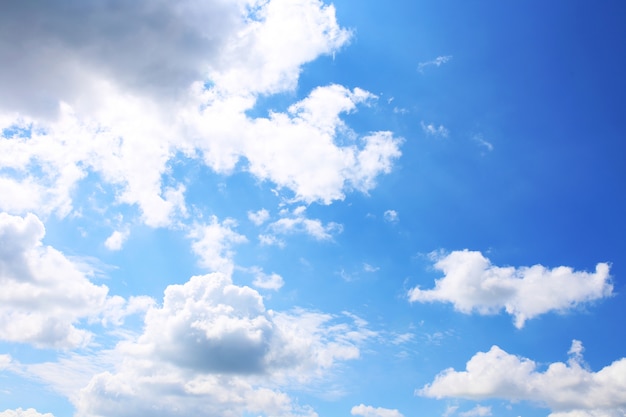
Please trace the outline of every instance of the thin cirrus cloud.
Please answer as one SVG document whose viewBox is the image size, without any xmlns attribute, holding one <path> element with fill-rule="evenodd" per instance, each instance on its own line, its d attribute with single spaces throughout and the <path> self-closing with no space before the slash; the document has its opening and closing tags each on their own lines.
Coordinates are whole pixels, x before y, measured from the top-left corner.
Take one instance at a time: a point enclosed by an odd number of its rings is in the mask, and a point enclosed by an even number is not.
<svg viewBox="0 0 626 417">
<path fill-rule="evenodd" d="M 614 417 L 623 416 L 626 409 L 626 382 L 623 377 L 626 373 L 626 357 L 618 360 L 596 372 L 590 371 L 582 359 L 582 344 L 574 339 L 568 363 L 557 362 L 549 364 L 546 370 L 542 372 L 534 361 L 508 353 L 494 345 L 489 351 L 476 353 L 467 363 L 465 371 L 445 370 L 438 375 L 433 382 L 416 391 L 421 396 L 440 398 L 462 398 L 474 400 L 497 398 L 514 402 L 523 401 L 538 403 L 551 410 L 550 417 L 586 417 L 599 416 Z"/>
<path fill-rule="evenodd" d="M 563 312 L 582 304 L 610 296 L 613 288 L 610 280 L 609 265 L 605 263 L 597 264 L 595 272 L 574 271 L 572 268 L 563 266 L 551 269 L 538 265 L 527 267 L 500 267 L 492 265 L 490 261 L 479 252 L 464 250 L 439 256 L 434 265 L 435 269 L 442 271 L 445 276 L 435 281 L 434 289 L 423 290 L 418 286 L 407 292 L 410 302 L 447 302 L 452 304 L 456 310 L 466 314 L 476 312 L 481 315 L 496 314 L 503 310 L 514 317 L 514 323 L 517 328 L 522 328 L 527 320 L 552 311 Z"/>
<path fill-rule="evenodd" d="M 439 67 L 444 64 L 448 62 L 452 59 L 452 55 L 448 55 L 444 56 L 439 56 L 432 60 L 428 61 L 420 62 L 418 65 L 418 70 L 419 72 L 423 72 L 426 68 L 431 67 Z"/>
</svg>

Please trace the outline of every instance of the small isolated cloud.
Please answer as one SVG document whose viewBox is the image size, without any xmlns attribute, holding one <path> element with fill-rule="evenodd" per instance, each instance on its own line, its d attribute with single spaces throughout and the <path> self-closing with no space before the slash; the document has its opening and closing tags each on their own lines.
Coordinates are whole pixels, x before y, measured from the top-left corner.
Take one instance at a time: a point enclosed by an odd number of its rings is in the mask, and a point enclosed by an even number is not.
<svg viewBox="0 0 626 417">
<path fill-rule="evenodd" d="M 427 135 L 432 136 L 445 138 L 448 137 L 449 133 L 448 129 L 443 126 L 444 125 L 439 125 L 438 127 L 434 124 L 433 123 L 427 124 L 426 123 L 422 121 L 421 123 L 421 127 L 422 129 Z"/>
<path fill-rule="evenodd" d="M 128 237 L 130 233 L 128 229 L 118 231 L 114 231 L 106 240 L 104 244 L 106 248 L 112 251 L 119 251 L 122 247 Z"/>
<path fill-rule="evenodd" d="M 54 415 L 50 413 L 43 414 L 32 408 L 24 410 L 21 408 L 15 409 L 17 410 L 12 410 L 8 409 L 0 413 L 0 417 L 54 417 Z"/>
<path fill-rule="evenodd" d="M 375 408 L 371 406 L 367 406 L 363 404 L 359 404 L 361 405 L 355 406 L 351 410 L 351 414 L 355 416 L 370 417 L 403 417 L 403 414 L 396 409 L 388 409 L 379 407 Z"/>
<path fill-rule="evenodd" d="M 410 302 L 448 302 L 453 304 L 456 310 L 466 314 L 474 312 L 483 315 L 499 313 L 503 309 L 514 318 L 516 328 L 522 328 L 527 320 L 552 311 L 564 312 L 584 303 L 610 296 L 613 288 L 610 279 L 608 263 L 598 263 L 595 272 L 580 272 L 564 266 L 549 269 L 541 265 L 536 265 L 529 267 L 501 267 L 495 266 L 479 252 L 465 250 L 452 252 L 438 259 L 433 267 L 444 273 L 444 277 L 435 281 L 435 288 L 425 291 L 416 286 L 408 292 Z"/>
<path fill-rule="evenodd" d="M 270 216 L 268 210 L 264 209 L 262 209 L 255 212 L 249 211 L 248 214 L 248 219 L 253 223 L 258 226 L 262 225 L 264 223 L 268 220 Z"/>
<path fill-rule="evenodd" d="M 371 273 L 379 271 L 380 269 L 379 267 L 373 266 L 367 263 L 364 263 L 363 266 L 363 270 L 366 272 Z"/>
<path fill-rule="evenodd" d="M 580 357 L 572 356 L 567 363 L 558 362 L 550 364 L 544 372 L 537 370 L 537 365 L 534 361 L 507 353 L 496 345 L 487 352 L 478 352 L 467 362 L 465 371 L 456 371 L 450 368 L 440 373 L 433 382 L 415 392 L 425 397 L 444 398 L 461 398 L 473 400 L 481 400 L 498 398 L 513 402 L 526 401 L 537 403 L 552 410 L 550 417 L 592 417 L 599 416 L 614 417 L 623 416 L 626 409 L 626 373 L 626 357 L 616 361 L 597 372 L 589 371 Z M 476 413 L 488 411 L 478 406 L 473 416 L 491 415 Z M 581 343 L 574 341 L 572 350 L 577 351 Z"/>
<path fill-rule="evenodd" d="M 473 136 L 472 135 L 472 140 L 478 143 L 480 146 L 484 147 L 487 151 L 491 152 L 494 148 L 493 144 L 484 139 L 483 135 L 481 134 L 477 134 Z"/>
<path fill-rule="evenodd" d="M 253 285 L 258 288 L 266 289 L 271 290 L 279 290 L 284 284 L 284 280 L 280 275 L 275 273 L 267 274 L 260 268 L 255 267 L 250 270 L 254 275 Z"/>
<path fill-rule="evenodd" d="M 268 228 L 274 236 L 279 235 L 288 235 L 298 233 L 304 233 L 318 240 L 331 240 L 334 234 L 341 233 L 343 229 L 342 225 L 334 222 L 323 224 L 321 220 L 317 219 L 310 219 L 305 216 L 306 207 L 300 205 L 291 212 L 285 210 L 281 213 L 284 217 L 268 225 Z M 266 242 L 269 243 L 273 239 L 265 237 Z"/>
<path fill-rule="evenodd" d="M 474 408 L 468 411 L 459 413 L 459 417 L 487 417 L 492 415 L 491 407 L 487 406 L 476 405 Z"/>
<path fill-rule="evenodd" d="M 391 223 L 395 223 L 399 221 L 399 217 L 398 213 L 394 210 L 388 210 L 384 212 L 384 220 L 387 222 Z"/>
<path fill-rule="evenodd" d="M 452 59 L 452 55 L 449 55 L 445 56 L 439 56 L 431 61 L 421 62 L 418 65 L 418 70 L 419 72 L 423 72 L 425 68 L 433 66 L 438 67 L 448 62 Z"/>
</svg>

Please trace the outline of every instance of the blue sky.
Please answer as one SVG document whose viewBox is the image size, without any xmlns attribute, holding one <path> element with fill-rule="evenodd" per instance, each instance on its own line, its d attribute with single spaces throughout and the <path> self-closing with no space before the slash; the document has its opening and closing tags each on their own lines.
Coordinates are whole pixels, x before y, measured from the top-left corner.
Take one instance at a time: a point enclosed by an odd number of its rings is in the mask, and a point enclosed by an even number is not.
<svg viewBox="0 0 626 417">
<path fill-rule="evenodd" d="M 67 1 L 33 5 L 15 1 L 0 7 L 0 196 L 0 417 L 264 416 L 461 417 L 483 416 L 622 417 L 626 414 L 626 359 L 624 327 L 626 170 L 622 102 L 625 92 L 626 7 L 620 2 L 403 2 L 288 0 L 137 1 L 128 3 L 99 0 L 85 4 Z"/>
</svg>

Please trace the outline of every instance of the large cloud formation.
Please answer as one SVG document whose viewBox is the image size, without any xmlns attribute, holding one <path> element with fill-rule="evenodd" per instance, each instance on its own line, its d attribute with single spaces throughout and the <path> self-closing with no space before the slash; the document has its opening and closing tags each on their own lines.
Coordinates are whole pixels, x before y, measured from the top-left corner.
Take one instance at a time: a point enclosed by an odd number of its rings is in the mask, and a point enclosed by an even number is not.
<svg viewBox="0 0 626 417">
<path fill-rule="evenodd" d="M 322 313 L 300 310 L 280 313 L 265 309 L 261 296 L 251 288 L 234 285 L 228 275 L 217 273 L 193 277 L 185 284 L 167 286 L 162 307 L 153 307 L 146 313 L 144 331 L 136 340 L 120 342 L 114 351 L 122 358 L 115 370 L 95 375 L 81 393 L 76 405 L 80 416 L 134 416 L 148 413 L 161 416 L 190 415 L 208 415 L 237 416 L 249 413 L 268 415 L 303 416 L 316 415 L 307 407 L 298 405 L 283 390 L 327 376 L 338 362 L 359 358 L 359 344 L 375 335 L 362 320 L 344 320 Z"/>
<path fill-rule="evenodd" d="M 626 412 L 626 358 L 618 360 L 596 372 L 590 371 L 581 360 L 582 344 L 575 340 L 572 344 L 570 360 L 566 363 L 558 362 L 550 364 L 542 373 L 534 361 L 507 353 L 497 346 L 493 346 L 488 352 L 480 352 L 473 356 L 467 363 L 465 371 L 446 370 L 439 374 L 432 383 L 417 391 L 420 395 L 438 398 L 463 398 L 475 400 L 498 398 L 514 401 L 527 401 L 540 404 L 552 410 L 551 417 L 622 417 Z"/>
<path fill-rule="evenodd" d="M 444 273 L 444 277 L 435 281 L 435 289 L 423 290 L 418 287 L 411 289 L 408 294 L 410 302 L 448 302 L 453 304 L 456 310 L 468 314 L 475 311 L 481 314 L 496 314 L 503 309 L 514 317 L 515 326 L 519 328 L 524 327 L 525 321 L 551 311 L 565 311 L 583 303 L 610 296 L 612 292 L 608 263 L 598 263 L 594 273 L 577 271 L 565 266 L 549 269 L 541 265 L 536 265 L 529 267 L 500 267 L 492 265 L 480 252 L 464 250 L 452 252 L 439 258 L 434 266 Z"/>
<path fill-rule="evenodd" d="M 117 202 L 137 206 L 145 224 L 157 227 L 171 225 L 175 218 L 188 216 L 184 195 L 187 187 L 170 175 L 168 166 L 176 158 L 198 158 L 216 172 L 228 174 L 240 168 L 291 193 L 287 197 L 306 202 L 330 203 L 352 190 L 366 192 L 374 186 L 376 176 L 390 171 L 393 161 L 400 156 L 400 140 L 388 132 L 373 132 L 359 136 L 346 127 L 339 116 L 376 98 L 366 91 L 335 85 L 318 88 L 284 112 L 275 112 L 266 117 L 250 117 L 260 96 L 294 90 L 303 65 L 323 54 L 332 54 L 348 42 L 351 33 L 337 24 L 334 8 L 316 0 L 251 0 L 198 2 L 187 0 L 176 2 L 98 0 L 82 6 L 65 0 L 54 4 L 11 2 L 0 15 L 0 56 L 3 62 L 12 62 L 0 68 L 0 89 L 5 92 L 0 99 L 0 192 L 14 197 L 0 201 L 0 209 L 16 214 L 31 212 L 64 216 L 75 210 L 75 192 L 80 182 L 94 174 L 112 188 L 110 194 Z"/>
</svg>

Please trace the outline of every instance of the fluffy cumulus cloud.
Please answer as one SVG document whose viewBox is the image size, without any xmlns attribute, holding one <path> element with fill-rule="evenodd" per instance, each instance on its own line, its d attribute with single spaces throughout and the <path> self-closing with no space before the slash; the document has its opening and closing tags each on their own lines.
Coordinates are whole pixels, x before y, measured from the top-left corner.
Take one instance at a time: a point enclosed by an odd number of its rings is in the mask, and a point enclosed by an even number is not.
<svg viewBox="0 0 626 417">
<path fill-rule="evenodd" d="M 404 417 L 398 410 L 394 409 L 389 409 L 378 407 L 367 406 L 363 404 L 357 405 L 359 406 L 354 406 L 351 410 L 351 414 L 356 416 L 369 417 Z"/>
<path fill-rule="evenodd" d="M 0 42 L 0 60 L 11 63 L 0 68 L 0 90 L 7 92 L 0 99 L 0 194 L 14 197 L 0 201 L 0 209 L 19 215 L 29 211 L 64 216 L 76 210 L 74 194 L 81 181 L 94 175 L 114 188 L 110 195 L 119 203 L 137 206 L 144 222 L 152 227 L 169 226 L 176 218 L 187 217 L 184 185 L 171 178 L 169 164 L 175 158 L 199 158 L 218 173 L 231 173 L 238 164 L 260 180 L 270 181 L 292 193 L 298 201 L 327 203 L 344 197 L 345 191 L 372 189 L 376 176 L 390 171 L 393 162 L 399 155 L 400 140 L 388 132 L 372 132 L 359 137 L 343 124 L 339 116 L 375 98 L 358 87 L 352 90 L 336 85 L 314 89 L 308 97 L 291 106 L 287 112 L 256 118 L 248 116 L 258 96 L 294 90 L 303 64 L 340 49 L 350 39 L 350 32 L 337 25 L 334 8 L 317 0 L 226 1 L 134 2 L 130 4 L 99 0 L 83 8 L 65 0 L 53 6 L 32 7 L 18 3 L 5 6 L 0 18 L 2 39 L 10 39 L 20 24 L 17 42 Z M 20 25 L 25 21 L 38 21 L 37 25 Z"/>
<path fill-rule="evenodd" d="M 328 373 L 338 362 L 359 357 L 359 345 L 373 334 L 359 318 L 340 318 L 320 313 L 300 310 L 280 313 L 265 309 L 261 296 L 251 288 L 234 285 L 229 277 L 223 273 L 195 276 L 183 285 L 171 285 L 166 289 L 162 306 L 154 306 L 146 313 L 144 332 L 135 340 L 120 342 L 115 352 L 124 358 L 113 372 L 106 372 L 95 375 L 76 401 L 79 415 L 132 416 L 150 412 L 162 416 L 190 414 L 237 416 L 247 413 L 268 415 L 303 416 L 316 415 L 308 408 L 297 404 L 280 388 L 312 380 Z"/>
<path fill-rule="evenodd" d="M 551 311 L 566 311 L 580 304 L 610 296 L 612 292 L 608 263 L 598 263 L 595 272 L 574 271 L 572 268 L 563 266 L 550 269 L 540 265 L 528 267 L 500 267 L 492 265 L 490 261 L 479 252 L 465 250 L 452 252 L 438 258 L 434 266 L 444 273 L 444 277 L 436 280 L 434 289 L 423 290 L 418 287 L 411 289 L 408 294 L 410 302 L 448 302 L 453 304 L 455 309 L 463 313 L 496 314 L 503 309 L 514 318 L 515 327 L 524 327 L 525 321 Z"/>
<path fill-rule="evenodd" d="M 104 324 L 108 323 L 121 324 L 126 315 L 145 310 L 150 303 L 148 297 L 138 297 L 127 301 L 121 297 L 108 297 L 108 287 L 102 285 L 98 286 L 89 281 L 87 273 L 57 249 L 41 244 L 45 231 L 43 224 L 35 215 L 29 214 L 23 217 L 0 213 L 0 282 L 2 289 L 0 296 L 0 340 L 29 343 L 39 347 L 71 348 L 88 344 L 92 337 L 91 332 L 77 325 L 83 320 L 99 320 Z"/>
<path fill-rule="evenodd" d="M 42 245 L 41 240 L 46 232 L 40 220 L 32 214 L 22 217 L 0 213 L 0 281 L 2 288 L 0 295 L 0 338 L 11 341 L 32 343 L 38 346 L 70 347 L 83 345 L 89 342 L 91 333 L 74 325 L 82 319 L 91 317 L 105 306 L 108 290 L 105 286 L 98 286 L 91 283 L 82 271 L 60 252 L 51 247 Z"/>
<path fill-rule="evenodd" d="M 550 364 L 543 373 L 534 361 L 507 353 L 497 346 L 493 346 L 488 352 L 479 352 L 468 361 L 465 371 L 446 370 L 439 374 L 432 383 L 417 391 L 420 395 L 438 398 L 463 398 L 477 400 L 492 398 L 499 398 L 511 401 L 527 401 L 544 405 L 552 411 L 551 417 L 622 417 L 626 411 L 626 357 L 618 360 L 596 372 L 592 372 L 582 361 L 580 354 L 580 342 L 574 341 L 570 359 L 567 363 L 558 362 Z"/>
</svg>

